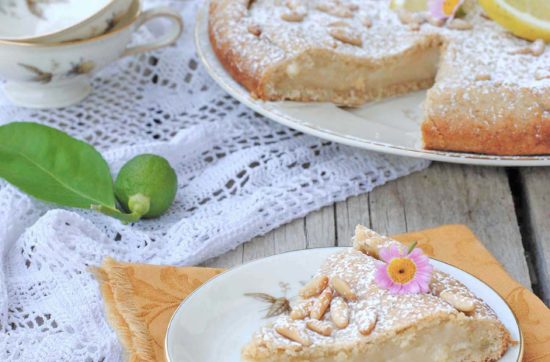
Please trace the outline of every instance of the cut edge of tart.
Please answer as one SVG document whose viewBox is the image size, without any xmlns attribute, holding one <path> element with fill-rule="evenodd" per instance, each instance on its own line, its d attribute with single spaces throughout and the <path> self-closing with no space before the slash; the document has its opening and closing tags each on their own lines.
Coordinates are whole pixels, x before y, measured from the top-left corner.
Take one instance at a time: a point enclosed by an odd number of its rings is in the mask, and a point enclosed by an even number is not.
<svg viewBox="0 0 550 362">
<path fill-rule="evenodd" d="M 389 1 L 370 0 L 210 0 L 208 26 L 212 48 L 227 71 L 256 98 L 268 101 L 330 102 L 340 106 L 358 106 L 367 102 L 428 88 L 421 128 L 424 149 L 502 155 L 533 155 L 550 153 L 550 48 L 542 39 L 530 42 L 516 37 L 490 19 L 475 0 L 464 0 L 464 18 L 438 19 L 427 12 L 410 12 L 403 8 L 392 9 Z"/>
<path fill-rule="evenodd" d="M 399 242 L 380 235 L 362 226 L 357 226 L 353 248 L 329 256 L 312 279 L 304 285 L 289 315 L 280 316 L 254 334 L 251 341 L 242 349 L 242 360 L 250 362 L 344 361 L 348 362 L 361 361 L 496 361 L 502 357 L 512 343 L 511 336 L 492 309 L 455 278 L 433 269 L 428 292 L 396 294 L 380 286 L 376 276 L 381 250 L 392 247 L 405 248 Z"/>
</svg>

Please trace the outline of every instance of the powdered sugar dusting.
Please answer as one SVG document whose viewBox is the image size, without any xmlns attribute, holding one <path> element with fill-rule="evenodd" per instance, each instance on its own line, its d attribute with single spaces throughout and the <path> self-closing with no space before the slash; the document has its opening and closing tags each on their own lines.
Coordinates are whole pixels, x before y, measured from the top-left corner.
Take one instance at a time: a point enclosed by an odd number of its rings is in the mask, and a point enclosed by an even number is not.
<svg viewBox="0 0 550 362">
<path fill-rule="evenodd" d="M 500 85 L 504 84 L 529 87 L 550 87 L 550 79 L 536 79 L 535 73 L 550 70 L 550 48 L 539 56 L 528 54 L 513 54 L 514 50 L 527 46 L 531 43 L 514 36 L 485 16 L 476 1 L 466 1 L 467 16 L 463 19 L 472 25 L 472 30 L 456 30 L 432 25 L 428 22 L 423 23 L 418 30 L 413 30 L 409 25 L 401 23 L 395 11 L 389 9 L 389 0 L 365 0 L 361 1 L 345 0 L 338 1 L 328 0 L 294 1 L 308 11 L 302 21 L 290 22 L 283 19 L 282 14 L 289 10 L 289 2 L 281 0 L 254 0 L 248 5 L 248 0 L 229 1 L 215 0 L 214 4 L 221 3 L 225 11 L 211 14 L 211 25 L 218 40 L 229 41 L 249 67 L 259 71 L 284 60 L 288 60 L 306 50 L 314 48 L 332 49 L 336 52 L 375 60 L 403 53 L 419 42 L 428 38 L 438 38 L 441 43 L 449 45 L 442 51 L 445 64 L 444 71 L 438 78 L 438 83 L 442 86 L 470 85 L 475 83 L 477 74 L 490 74 L 492 79 L 485 81 Z M 352 45 L 333 39 L 328 30 L 333 23 L 345 24 L 359 33 L 363 41 L 361 46 Z M 339 17 L 318 9 L 327 8 L 351 8 L 352 17 Z M 246 30 L 252 24 L 261 28 L 261 34 L 257 37 Z"/>
<path fill-rule="evenodd" d="M 215 38 L 227 52 L 237 52 L 237 67 L 254 79 L 259 80 L 282 62 L 287 62 L 308 51 L 320 49 L 375 65 L 384 63 L 419 48 L 440 47 L 440 60 L 435 86 L 430 90 L 426 104 L 426 116 L 430 119 L 444 119 L 453 127 L 460 127 L 464 119 L 471 121 L 474 135 L 498 124 L 521 135 L 525 129 L 535 133 L 535 139 L 545 140 L 543 124 L 548 121 L 548 107 L 544 102 L 550 95 L 550 45 L 540 54 L 518 54 L 518 50 L 531 46 L 531 42 L 516 37 L 486 16 L 476 0 L 467 0 L 464 5 L 467 14 L 461 21 L 472 26 L 467 30 L 452 29 L 447 26 L 437 26 L 428 20 L 414 27 L 402 21 L 386 0 L 254 0 L 212 0 L 213 7 L 223 8 L 210 12 L 210 25 Z M 294 3 L 307 12 L 301 21 L 285 21 L 283 15 Z M 334 36 L 334 26 L 338 26 L 340 33 L 353 35 L 353 41 L 347 42 Z M 319 10 L 327 8 L 348 9 L 351 16 L 337 16 L 338 12 Z M 247 30 L 250 26 L 261 31 L 254 34 Z M 534 120 L 543 120 L 533 125 Z"/>
<path fill-rule="evenodd" d="M 347 282 L 358 297 L 357 301 L 347 301 L 350 313 L 350 321 L 347 327 L 339 329 L 334 326 L 331 336 L 325 336 L 310 330 L 306 326 L 309 316 L 302 320 L 293 320 L 289 317 L 285 316 L 280 317 L 271 325 L 263 327 L 254 337 L 255 341 L 271 348 L 301 349 L 302 345 L 282 336 L 275 331 L 275 327 L 293 327 L 304 333 L 311 342 L 313 347 L 322 345 L 341 346 L 354 344 L 359 340 L 368 341 L 388 333 L 393 333 L 416 324 L 421 320 L 428 319 L 437 315 L 461 315 L 465 318 L 496 319 L 494 312 L 463 285 L 451 276 L 438 271 L 434 273 L 431 289 L 433 293 L 425 294 L 416 294 L 394 295 L 385 290 L 380 289 L 374 282 L 375 259 L 359 251 L 351 249 L 331 255 L 320 268 L 317 275 L 337 276 Z M 437 295 L 444 290 L 448 291 L 464 298 L 471 298 L 475 301 L 476 307 L 475 311 L 466 317 Z M 370 323 L 374 320 L 376 321 L 373 330 L 364 335 L 360 332 Z M 321 320 L 331 323 L 330 309 Z"/>
</svg>

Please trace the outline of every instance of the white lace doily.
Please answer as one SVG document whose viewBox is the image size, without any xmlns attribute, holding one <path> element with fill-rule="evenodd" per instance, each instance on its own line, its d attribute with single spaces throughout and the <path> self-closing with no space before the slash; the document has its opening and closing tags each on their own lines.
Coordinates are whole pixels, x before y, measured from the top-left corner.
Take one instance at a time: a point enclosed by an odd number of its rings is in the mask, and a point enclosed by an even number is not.
<svg viewBox="0 0 550 362">
<path fill-rule="evenodd" d="M 89 265 L 98 265 L 105 255 L 127 261 L 173 264 L 194 264 L 223 253 L 256 236 L 328 204 L 367 191 L 380 184 L 428 166 L 426 161 L 400 158 L 353 149 L 305 135 L 256 115 L 219 89 L 203 70 L 194 54 L 192 36 L 195 9 L 202 1 L 146 1 L 146 7 L 163 4 L 180 9 L 185 19 L 186 31 L 177 46 L 120 62 L 99 74 L 94 81 L 94 93 L 81 104 L 67 109 L 34 111 L 14 107 L 0 95 L 0 124 L 18 120 L 42 122 L 64 130 L 97 146 L 110 162 L 114 175 L 125 161 L 139 153 L 156 153 L 166 157 L 177 170 L 179 181 L 177 200 L 168 213 L 161 218 L 126 226 L 116 220 L 88 211 L 59 209 L 32 199 L 0 180 L 0 247 L 2 251 L 0 278 L 0 361 L 119 361 L 122 357 L 121 347 L 105 319 L 98 285 L 87 270 Z M 136 38 L 151 36 L 143 31 Z"/>
</svg>

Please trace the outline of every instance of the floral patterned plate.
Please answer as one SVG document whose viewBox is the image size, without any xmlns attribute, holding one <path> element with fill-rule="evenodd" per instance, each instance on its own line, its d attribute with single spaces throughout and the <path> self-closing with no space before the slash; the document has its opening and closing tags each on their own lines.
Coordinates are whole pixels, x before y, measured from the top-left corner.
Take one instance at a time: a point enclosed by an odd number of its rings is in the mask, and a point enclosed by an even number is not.
<svg viewBox="0 0 550 362">
<path fill-rule="evenodd" d="M 265 317 L 267 304 L 253 298 L 245 296 L 246 293 L 264 293 L 277 298 L 284 297 L 292 300 L 305 281 L 309 280 L 326 258 L 333 253 L 344 249 L 332 247 L 289 252 L 257 260 L 230 270 L 210 280 L 183 301 L 174 314 L 168 327 L 165 342 L 166 359 L 171 362 L 218 362 L 222 360 L 226 362 L 240 362 L 240 350 L 250 339 L 254 332 L 268 321 Z M 517 320 L 509 306 L 492 288 L 473 276 L 451 265 L 432 259 L 431 263 L 434 267 L 455 277 L 486 302 L 497 314 L 499 318 L 511 333 L 513 339 L 520 341 L 518 345 L 511 347 L 500 362 L 514 362 L 522 360 L 523 342 L 521 331 Z"/>
</svg>

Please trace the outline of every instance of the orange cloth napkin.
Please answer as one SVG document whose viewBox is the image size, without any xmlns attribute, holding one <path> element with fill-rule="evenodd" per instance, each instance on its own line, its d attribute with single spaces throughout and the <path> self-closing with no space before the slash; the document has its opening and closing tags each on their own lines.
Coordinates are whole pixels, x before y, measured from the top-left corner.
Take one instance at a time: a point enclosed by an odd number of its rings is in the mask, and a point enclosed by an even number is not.
<svg viewBox="0 0 550 362">
<path fill-rule="evenodd" d="M 223 271 L 219 269 L 188 267 L 178 267 L 119 263 L 111 259 L 106 259 L 101 267 L 96 269 L 95 273 L 99 279 L 109 321 L 117 333 L 128 354 L 128 361 L 165 361 L 163 346 L 167 325 L 171 316 L 182 300 L 205 281 Z M 429 255 L 458 267 L 476 276 L 491 286 L 508 301 L 520 322 L 524 334 L 525 344 L 524 361 L 550 361 L 550 310 L 532 293 L 523 287 L 509 276 L 498 262 L 467 227 L 463 225 L 447 225 L 436 228 L 394 236 L 398 240 L 408 243 L 414 241 Z"/>
</svg>

